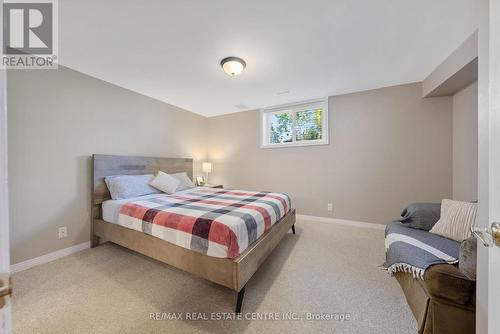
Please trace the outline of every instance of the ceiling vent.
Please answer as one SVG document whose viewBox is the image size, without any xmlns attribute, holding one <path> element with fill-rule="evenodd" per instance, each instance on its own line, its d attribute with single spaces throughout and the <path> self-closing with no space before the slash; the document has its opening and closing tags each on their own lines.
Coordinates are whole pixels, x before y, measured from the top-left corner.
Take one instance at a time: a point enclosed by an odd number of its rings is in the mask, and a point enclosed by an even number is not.
<svg viewBox="0 0 500 334">
<path fill-rule="evenodd" d="M 251 108 L 243 104 L 236 104 L 235 107 L 241 110 L 246 110 Z"/>
</svg>

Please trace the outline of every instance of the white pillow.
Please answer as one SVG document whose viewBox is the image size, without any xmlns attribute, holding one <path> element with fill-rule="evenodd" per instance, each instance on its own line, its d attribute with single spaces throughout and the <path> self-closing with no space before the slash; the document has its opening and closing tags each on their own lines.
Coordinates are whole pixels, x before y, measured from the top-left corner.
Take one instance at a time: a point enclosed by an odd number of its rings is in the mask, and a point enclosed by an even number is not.
<svg viewBox="0 0 500 334">
<path fill-rule="evenodd" d="M 179 180 L 181 186 L 186 186 L 195 187 L 195 185 L 192 181 L 188 176 L 186 172 L 181 172 L 179 173 L 169 174 L 173 177 Z"/>
<path fill-rule="evenodd" d="M 461 242 L 471 236 L 470 228 L 476 225 L 477 213 L 478 206 L 477 203 L 464 202 L 444 199 L 441 205 L 441 214 L 440 219 L 429 232 L 436 234 Z"/>
<path fill-rule="evenodd" d="M 161 171 L 159 171 L 155 178 L 150 182 L 151 186 L 164 192 L 165 193 L 170 194 L 175 193 L 180 183 L 180 181 L 172 176 Z"/>
<path fill-rule="evenodd" d="M 124 199 L 146 195 L 150 194 L 161 193 L 156 189 L 149 185 L 154 176 L 150 174 L 144 175 L 114 175 L 105 177 L 105 182 L 110 192 L 111 196 L 113 200 Z"/>
</svg>

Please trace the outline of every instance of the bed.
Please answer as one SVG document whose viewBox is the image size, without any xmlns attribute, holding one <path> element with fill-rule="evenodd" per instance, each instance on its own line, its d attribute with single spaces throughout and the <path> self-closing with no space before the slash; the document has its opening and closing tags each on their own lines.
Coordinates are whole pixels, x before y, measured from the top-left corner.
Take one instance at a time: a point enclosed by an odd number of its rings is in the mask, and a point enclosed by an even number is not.
<svg viewBox="0 0 500 334">
<path fill-rule="evenodd" d="M 286 195 L 277 193 L 257 192 L 202 188 L 190 189 L 170 195 L 162 194 L 155 194 L 124 200 L 113 201 L 104 181 L 105 176 L 116 175 L 130 175 L 153 174 L 160 170 L 167 173 L 186 172 L 192 179 L 193 167 L 193 159 L 137 157 L 106 155 L 93 155 L 91 247 L 96 247 L 102 242 L 109 241 L 231 289 L 237 292 L 235 312 L 240 313 L 246 284 L 290 229 L 295 235 L 295 210 L 290 207 L 290 202 Z M 199 240 L 198 236 L 186 237 L 186 226 L 194 231 L 193 223 L 200 224 L 200 219 L 192 219 L 193 212 L 200 216 L 199 210 L 210 222 L 223 223 L 208 229 L 211 232 Z M 265 202 L 270 209 L 256 216 L 255 211 L 263 211 L 262 207 L 244 212 L 248 202 L 256 199 L 260 202 Z M 240 227 L 236 226 L 235 214 L 227 213 L 226 206 L 232 208 L 237 206 L 238 214 L 249 218 L 244 220 L 247 226 Z M 156 217 L 154 225 L 148 225 L 152 211 Z M 204 231 L 205 219 L 201 219 L 202 225 L 198 230 Z M 248 229 L 249 220 L 256 228 Z M 253 216 L 248 216 L 249 211 L 253 211 Z M 227 224 L 231 229 L 224 229 Z"/>
</svg>

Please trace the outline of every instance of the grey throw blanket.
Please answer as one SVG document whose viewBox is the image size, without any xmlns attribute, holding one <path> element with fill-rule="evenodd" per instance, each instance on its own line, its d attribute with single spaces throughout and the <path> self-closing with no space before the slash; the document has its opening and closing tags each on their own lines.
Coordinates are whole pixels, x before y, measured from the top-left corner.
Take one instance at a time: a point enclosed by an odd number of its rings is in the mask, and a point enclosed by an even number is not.
<svg viewBox="0 0 500 334">
<path fill-rule="evenodd" d="M 390 223 L 386 228 L 385 246 L 386 248 L 386 260 L 383 266 L 388 270 L 391 274 L 398 271 L 410 272 L 415 277 L 423 279 L 424 272 L 430 265 L 447 263 L 453 264 L 458 262 L 460 245 L 457 241 L 451 240 L 422 230 L 406 227 L 402 224 L 398 222 Z"/>
</svg>

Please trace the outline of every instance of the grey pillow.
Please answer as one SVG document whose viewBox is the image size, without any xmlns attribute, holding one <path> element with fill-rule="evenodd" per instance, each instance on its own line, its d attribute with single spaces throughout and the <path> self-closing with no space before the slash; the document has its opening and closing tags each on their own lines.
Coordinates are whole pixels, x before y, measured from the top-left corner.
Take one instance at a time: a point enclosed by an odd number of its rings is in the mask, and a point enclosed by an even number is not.
<svg viewBox="0 0 500 334">
<path fill-rule="evenodd" d="M 401 218 L 397 220 L 403 224 L 408 227 L 429 231 L 440 218 L 441 207 L 441 203 L 413 203 L 406 207 L 401 214 Z"/>
<path fill-rule="evenodd" d="M 195 186 L 181 185 L 177 187 L 176 192 L 178 192 L 182 191 L 196 188 Z"/>
<path fill-rule="evenodd" d="M 176 191 L 181 191 L 189 189 L 195 188 L 195 185 L 188 176 L 186 172 L 181 172 L 179 173 L 169 174 L 173 177 L 179 180 L 180 182 L 179 186 L 178 186 Z"/>
<path fill-rule="evenodd" d="M 144 175 L 118 175 L 108 176 L 104 179 L 110 192 L 111 196 L 113 200 L 120 199 L 124 199 L 146 195 L 152 194 L 161 193 L 161 192 L 148 184 L 152 181 L 154 176 L 151 174 Z"/>
</svg>

